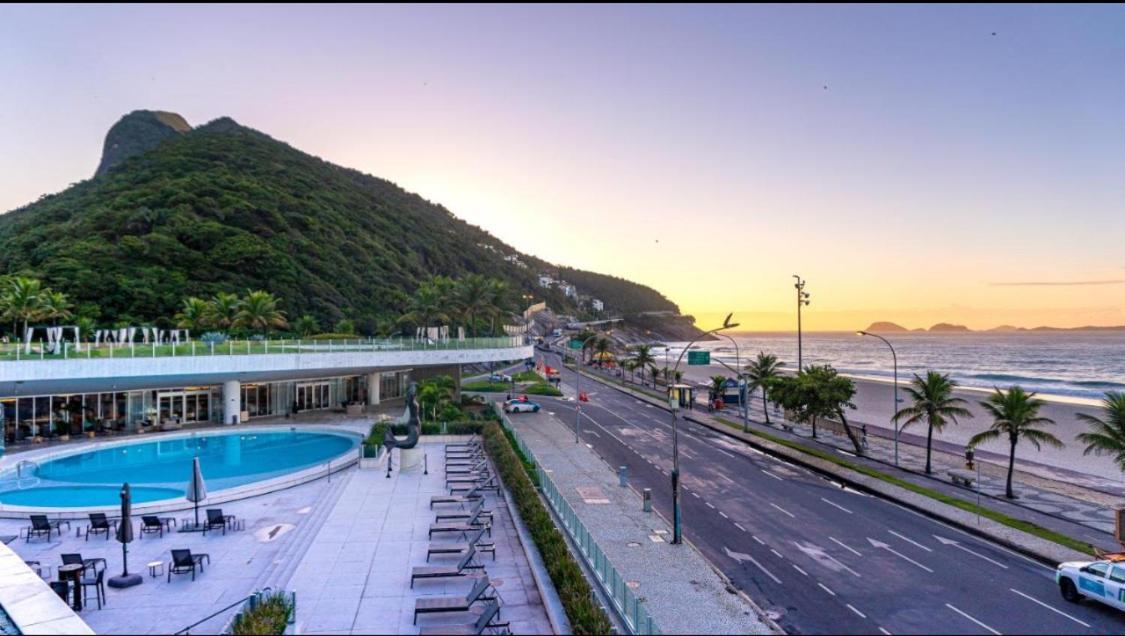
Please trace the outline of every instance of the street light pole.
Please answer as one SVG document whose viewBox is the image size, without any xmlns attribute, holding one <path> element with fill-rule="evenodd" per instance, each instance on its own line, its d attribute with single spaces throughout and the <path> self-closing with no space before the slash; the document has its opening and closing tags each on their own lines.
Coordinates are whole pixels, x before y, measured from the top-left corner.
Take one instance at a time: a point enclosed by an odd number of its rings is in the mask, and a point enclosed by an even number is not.
<svg viewBox="0 0 1125 636">
<path fill-rule="evenodd" d="M 677 414 L 679 404 L 669 399 L 672 422 L 673 460 L 673 467 L 671 478 L 673 505 L 673 537 L 672 544 L 682 544 L 682 518 L 680 502 L 680 481 Z M 683 348 L 673 368 L 673 375 L 678 371 L 678 367 L 684 356 L 694 343 L 709 335 L 728 329 L 737 327 L 739 323 L 730 323 L 732 314 L 728 314 L 725 319 L 723 325 L 706 332 L 698 336 Z"/>
<path fill-rule="evenodd" d="M 743 432 L 748 432 L 748 404 L 745 403 L 743 396 L 744 387 L 743 380 L 743 373 L 740 361 L 740 354 L 738 345 L 735 339 L 727 334 L 720 334 L 724 337 L 730 340 L 736 351 L 736 372 L 739 385 L 739 407 L 742 415 L 743 423 Z"/>
<path fill-rule="evenodd" d="M 898 405 L 899 401 L 898 396 L 897 356 L 894 348 L 889 341 L 885 338 L 876 334 L 865 331 L 856 331 L 857 335 L 875 337 L 884 342 L 891 350 L 893 362 L 894 391 L 893 393 L 894 405 L 892 409 L 892 423 L 894 430 L 894 463 L 897 467 L 899 463 L 899 454 L 898 450 L 899 436 L 899 432 L 898 421 L 895 415 L 898 411 Z"/>
<path fill-rule="evenodd" d="M 795 287 L 797 291 L 797 307 L 798 329 L 798 374 L 803 370 L 803 356 L 802 329 L 801 320 L 802 306 L 807 306 L 810 302 L 810 294 L 804 291 L 806 281 L 797 275 L 792 275 L 796 280 Z"/>
</svg>

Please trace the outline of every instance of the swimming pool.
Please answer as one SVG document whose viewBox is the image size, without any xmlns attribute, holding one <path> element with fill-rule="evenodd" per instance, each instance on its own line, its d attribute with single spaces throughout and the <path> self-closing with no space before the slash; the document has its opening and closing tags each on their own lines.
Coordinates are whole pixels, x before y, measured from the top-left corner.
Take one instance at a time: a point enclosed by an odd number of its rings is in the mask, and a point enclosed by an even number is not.
<svg viewBox="0 0 1125 636">
<path fill-rule="evenodd" d="M 66 508 L 112 506 L 119 504 L 119 492 L 122 482 L 130 483 L 134 504 L 183 499 L 187 485 L 191 478 L 193 459 L 198 456 L 209 496 L 219 491 L 269 480 L 327 463 L 355 449 L 359 442 L 359 436 L 321 431 L 307 431 L 293 428 L 285 431 L 262 430 L 183 435 L 151 441 L 138 441 L 50 457 L 37 464 L 25 464 L 18 477 L 14 468 L 0 476 L 0 505 L 46 508 Z"/>
</svg>

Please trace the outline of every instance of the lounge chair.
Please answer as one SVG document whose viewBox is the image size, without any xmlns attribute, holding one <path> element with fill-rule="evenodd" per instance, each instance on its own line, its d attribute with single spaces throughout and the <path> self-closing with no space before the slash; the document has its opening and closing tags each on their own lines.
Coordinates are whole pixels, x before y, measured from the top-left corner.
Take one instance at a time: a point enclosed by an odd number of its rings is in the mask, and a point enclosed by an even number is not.
<svg viewBox="0 0 1125 636">
<path fill-rule="evenodd" d="M 491 523 L 480 518 L 483 513 L 483 509 L 477 509 L 477 511 L 468 518 L 462 521 L 443 523 L 434 523 L 430 525 L 429 532 L 429 537 L 431 540 L 435 533 L 457 532 L 465 536 L 469 533 L 484 528 L 488 533 L 491 538 Z"/>
<path fill-rule="evenodd" d="M 454 474 L 463 474 L 480 471 L 487 468 L 487 462 L 483 459 L 473 463 L 468 463 L 457 465 L 447 465 L 445 471 L 447 475 Z"/>
<path fill-rule="evenodd" d="M 469 592 L 464 596 L 437 596 L 416 598 L 413 621 L 416 626 L 418 614 L 433 613 L 467 612 L 479 601 L 495 600 L 495 590 L 490 590 L 491 586 L 488 576 L 484 575 L 478 578 Z"/>
<path fill-rule="evenodd" d="M 420 627 L 419 636 L 479 636 L 487 630 L 509 630 L 509 622 L 498 622 L 500 605 L 495 601 L 489 601 L 484 610 L 475 622 L 464 624 L 444 624 Z"/>
<path fill-rule="evenodd" d="M 165 526 L 157 516 L 145 515 L 147 516 L 142 516 L 142 522 L 140 528 L 140 537 L 144 537 L 144 534 L 158 533 L 162 539 Z"/>
<path fill-rule="evenodd" d="M 460 444 L 446 444 L 444 450 L 446 455 L 482 450 L 482 445 L 480 441 L 476 439 L 469 442 Z"/>
<path fill-rule="evenodd" d="M 435 522 L 459 521 L 473 518 L 478 515 L 485 517 L 490 521 L 492 520 L 492 511 L 483 508 L 483 500 L 478 500 L 471 510 L 467 511 L 448 512 L 444 513 L 439 512 L 435 516 Z"/>
<path fill-rule="evenodd" d="M 168 570 L 168 575 L 167 580 L 170 582 L 172 574 L 181 574 L 190 572 L 192 577 L 193 582 L 195 579 L 195 574 L 197 567 L 201 573 L 204 571 L 203 564 L 204 559 L 209 564 L 209 554 L 193 554 L 189 549 L 174 549 L 171 551 L 172 557 L 172 561 Z"/>
<path fill-rule="evenodd" d="M 446 488 L 458 484 L 475 484 L 491 477 L 491 474 L 487 469 L 483 471 L 467 473 L 462 475 L 447 476 L 445 482 Z"/>
<path fill-rule="evenodd" d="M 91 533 L 96 534 L 104 533 L 108 542 L 110 534 L 111 526 L 115 533 L 117 529 L 117 520 L 111 522 L 104 513 L 89 513 L 89 522 L 86 528 L 85 537 L 87 541 Z"/>
<path fill-rule="evenodd" d="M 471 459 L 475 459 L 483 457 L 486 454 L 482 448 L 477 448 L 458 451 L 446 451 L 445 455 L 445 459 L 447 463 Z"/>
<path fill-rule="evenodd" d="M 469 570 L 483 569 L 483 566 L 475 563 L 475 549 L 471 549 L 465 554 L 455 566 L 426 566 L 414 567 L 412 571 L 410 586 L 412 589 L 416 579 L 429 579 L 458 577 L 467 575 Z"/>
<path fill-rule="evenodd" d="M 451 495 L 461 492 L 466 492 L 476 490 L 498 490 L 498 488 L 495 476 L 474 482 L 458 482 L 448 486 Z"/>
<path fill-rule="evenodd" d="M 82 576 L 79 582 L 82 596 L 83 604 L 87 604 L 87 590 L 93 587 L 97 602 L 99 611 L 105 601 L 105 591 L 104 580 L 105 568 L 98 570 L 96 568 L 92 574 L 84 570 Z"/>
<path fill-rule="evenodd" d="M 464 507 L 464 504 L 477 501 L 482 499 L 483 495 L 479 493 L 479 488 L 473 488 L 463 495 L 431 496 L 430 506 L 431 510 L 435 504 L 458 504 Z"/>
<path fill-rule="evenodd" d="M 431 543 L 428 549 L 426 559 L 428 563 L 431 556 L 435 555 L 444 556 L 454 556 L 461 557 L 471 549 L 475 549 L 480 552 L 487 552 L 491 553 L 495 562 L 495 545 L 493 541 L 482 541 L 486 528 L 480 528 L 473 533 L 466 542 L 453 543 L 447 542 L 435 543 Z"/>
<path fill-rule="evenodd" d="M 221 509 L 207 509 L 206 512 L 207 517 L 203 525 L 203 533 L 206 534 L 208 530 L 212 530 L 220 527 L 225 535 L 229 519 L 229 517 L 224 515 Z"/>
<path fill-rule="evenodd" d="M 25 542 L 29 542 L 33 536 L 45 536 L 50 542 L 51 533 L 58 532 L 61 539 L 61 529 L 58 522 L 50 522 L 46 515 L 30 515 L 31 525 L 26 528 L 26 533 Z"/>
</svg>

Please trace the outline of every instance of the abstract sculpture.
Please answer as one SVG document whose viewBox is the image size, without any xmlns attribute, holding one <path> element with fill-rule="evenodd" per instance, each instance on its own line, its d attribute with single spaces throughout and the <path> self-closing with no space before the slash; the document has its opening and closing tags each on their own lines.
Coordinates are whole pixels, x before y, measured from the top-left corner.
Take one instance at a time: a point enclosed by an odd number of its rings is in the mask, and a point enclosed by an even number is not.
<svg viewBox="0 0 1125 636">
<path fill-rule="evenodd" d="M 391 468 L 391 452 L 394 448 L 405 449 L 411 449 L 417 445 L 420 431 L 419 406 L 417 399 L 417 384 L 412 382 L 409 387 L 406 396 L 406 400 L 409 416 L 406 424 L 407 428 L 407 438 L 399 441 L 394 435 L 392 425 L 385 430 L 383 444 L 387 451 L 387 477 L 390 478 Z"/>
</svg>

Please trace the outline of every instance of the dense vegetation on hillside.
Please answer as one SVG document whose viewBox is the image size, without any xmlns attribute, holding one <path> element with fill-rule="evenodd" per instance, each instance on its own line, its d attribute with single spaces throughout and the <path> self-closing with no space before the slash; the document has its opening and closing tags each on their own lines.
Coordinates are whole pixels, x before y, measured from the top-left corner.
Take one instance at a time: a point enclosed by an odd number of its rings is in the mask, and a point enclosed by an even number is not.
<svg viewBox="0 0 1125 636">
<path fill-rule="evenodd" d="M 185 298 L 261 289 L 273 293 L 288 317 L 311 315 L 323 326 L 350 319 L 360 328 L 410 312 L 409 294 L 436 275 L 460 278 L 475 272 L 506 281 L 516 295 L 530 294 L 563 311 L 573 308 L 558 290 L 542 290 L 537 283 L 538 274 L 555 268 L 533 257 L 519 255 L 527 268 L 503 260 L 517 252 L 480 228 L 461 221 L 445 209 L 384 180 L 325 162 L 225 118 L 161 143 L 156 149 L 126 160 L 105 174 L 0 217 L 0 274 L 31 276 L 66 294 L 75 305 L 75 314 L 107 325 L 151 322 L 170 327 Z M 628 299 L 629 306 L 662 309 L 675 307 L 655 290 L 619 279 L 567 270 L 580 292 L 602 298 L 611 312 L 617 299 Z"/>
<path fill-rule="evenodd" d="M 580 292 L 602 300 L 613 314 L 624 315 L 647 311 L 669 311 L 678 312 L 677 306 L 651 288 L 633 283 L 622 278 L 563 267 L 559 269 L 559 277 L 575 285 Z"/>
</svg>

